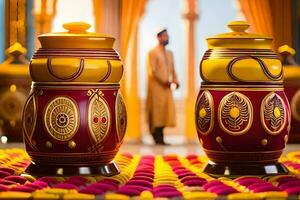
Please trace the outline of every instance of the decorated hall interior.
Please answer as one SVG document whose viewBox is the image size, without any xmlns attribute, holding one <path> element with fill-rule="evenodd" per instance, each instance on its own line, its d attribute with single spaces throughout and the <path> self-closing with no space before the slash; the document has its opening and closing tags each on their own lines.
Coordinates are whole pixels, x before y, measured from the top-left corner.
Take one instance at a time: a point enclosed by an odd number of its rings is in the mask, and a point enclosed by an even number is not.
<svg viewBox="0 0 300 200">
<path fill-rule="evenodd" d="M 0 199 L 300 199 L 300 0 L 0 0 Z"/>
</svg>

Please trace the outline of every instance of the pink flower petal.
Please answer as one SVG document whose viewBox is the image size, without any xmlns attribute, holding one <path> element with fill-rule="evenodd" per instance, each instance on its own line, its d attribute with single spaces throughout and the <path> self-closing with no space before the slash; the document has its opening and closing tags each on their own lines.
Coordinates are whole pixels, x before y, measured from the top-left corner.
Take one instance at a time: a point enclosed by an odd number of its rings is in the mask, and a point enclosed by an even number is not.
<svg viewBox="0 0 300 200">
<path fill-rule="evenodd" d="M 10 175 L 12 176 L 8 176 L 3 179 L 8 180 L 16 182 L 22 184 L 23 184 L 28 180 L 24 177 L 15 175 Z"/>
</svg>

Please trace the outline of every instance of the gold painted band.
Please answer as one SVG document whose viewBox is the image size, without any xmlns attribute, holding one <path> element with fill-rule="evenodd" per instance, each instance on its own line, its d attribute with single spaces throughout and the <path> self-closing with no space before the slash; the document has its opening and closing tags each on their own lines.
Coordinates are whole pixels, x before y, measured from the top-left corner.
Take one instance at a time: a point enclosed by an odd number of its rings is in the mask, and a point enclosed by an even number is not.
<svg viewBox="0 0 300 200">
<path fill-rule="evenodd" d="M 79 158 L 84 156 L 98 156 L 113 155 L 117 153 L 118 151 L 118 149 L 111 151 L 107 151 L 100 153 L 99 152 L 97 153 L 88 152 L 82 153 L 49 153 L 39 152 L 35 152 L 31 151 L 27 153 L 34 156 L 45 157 L 53 157 L 51 156 L 63 157 L 70 158 L 79 157 Z"/>
<path fill-rule="evenodd" d="M 62 55 L 54 54 L 50 54 L 43 56 L 37 55 L 33 56 L 32 60 L 33 59 L 43 58 L 56 57 L 72 57 L 86 59 L 95 59 L 112 60 L 121 60 L 117 57 L 102 56 L 94 55 L 96 56 L 88 55 L 80 55 L 66 54 Z"/>
<path fill-rule="evenodd" d="M 239 164 L 244 163 L 253 163 L 251 164 L 256 163 L 270 163 L 278 161 L 278 158 L 273 158 L 275 159 L 259 160 L 261 161 L 257 160 L 250 160 L 252 161 L 244 160 L 246 161 L 242 160 L 230 160 L 230 162 L 228 160 L 228 159 L 221 160 L 219 159 L 209 159 L 212 161 L 218 163 L 239 163 Z"/>
<path fill-rule="evenodd" d="M 32 87 L 37 88 L 53 88 L 53 87 L 58 89 L 62 88 L 66 88 L 69 87 L 75 89 L 82 88 L 86 88 L 95 87 L 114 88 L 120 88 L 120 84 L 118 83 L 112 83 L 94 82 L 32 82 Z M 76 88 L 73 87 L 76 86 Z"/>
<path fill-rule="evenodd" d="M 250 49 L 234 48 L 224 48 L 220 49 L 209 49 L 205 52 L 232 52 L 236 51 L 241 52 L 270 52 L 274 53 L 274 51 L 270 49 Z"/>
<path fill-rule="evenodd" d="M 283 149 L 271 151 L 250 151 L 244 152 L 246 151 L 241 152 L 233 151 L 224 151 L 210 150 L 203 148 L 204 151 L 207 152 L 215 153 L 226 154 L 252 154 L 253 157 L 253 154 L 261 153 L 268 154 L 276 153 L 280 153 L 284 150 Z"/>
<path fill-rule="evenodd" d="M 233 55 L 229 56 L 203 56 L 202 60 L 203 58 L 203 60 L 214 59 L 232 59 L 238 56 L 243 56 L 241 55 Z M 253 56 L 263 59 L 278 59 L 277 57 L 265 56 L 250 55 Z"/>
<path fill-rule="evenodd" d="M 284 89 L 282 86 L 274 85 L 259 85 L 255 86 L 251 85 L 235 85 L 231 87 L 230 87 L 227 85 L 201 85 L 200 88 L 202 90 L 222 91 L 284 91 Z"/>
</svg>

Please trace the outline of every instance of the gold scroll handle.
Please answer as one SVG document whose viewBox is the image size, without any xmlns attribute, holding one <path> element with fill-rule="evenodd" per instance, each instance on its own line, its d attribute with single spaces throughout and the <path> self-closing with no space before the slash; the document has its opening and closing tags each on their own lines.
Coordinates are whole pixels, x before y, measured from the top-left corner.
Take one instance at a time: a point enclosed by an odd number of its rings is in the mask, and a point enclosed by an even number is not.
<svg viewBox="0 0 300 200">
<path fill-rule="evenodd" d="M 270 80 L 274 81 L 278 80 L 282 77 L 283 73 L 282 69 L 281 71 L 278 75 L 274 75 L 270 72 L 268 68 L 262 60 L 257 57 L 249 55 L 244 55 L 246 56 L 239 56 L 231 60 L 227 65 L 226 69 L 228 74 L 232 79 L 236 81 L 244 82 L 246 81 L 239 78 L 235 75 L 234 75 L 232 71 L 235 63 L 242 60 L 246 59 L 250 59 L 248 58 L 255 60 L 260 66 L 264 73 Z"/>
</svg>

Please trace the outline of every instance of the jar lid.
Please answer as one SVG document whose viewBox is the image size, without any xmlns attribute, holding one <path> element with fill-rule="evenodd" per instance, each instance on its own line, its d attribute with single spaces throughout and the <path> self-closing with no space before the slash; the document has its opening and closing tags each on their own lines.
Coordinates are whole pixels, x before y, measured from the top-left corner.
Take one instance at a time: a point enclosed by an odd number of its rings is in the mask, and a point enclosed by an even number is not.
<svg viewBox="0 0 300 200">
<path fill-rule="evenodd" d="M 208 48 L 211 49 L 219 49 L 217 48 L 226 49 L 271 49 L 272 47 L 272 38 L 268 36 L 257 34 L 249 33 L 245 31 L 250 27 L 250 26 L 248 22 L 244 21 L 233 21 L 228 24 L 228 28 L 233 32 L 231 32 L 220 34 L 210 37 L 207 38 Z"/>
<path fill-rule="evenodd" d="M 72 22 L 63 24 L 63 28 L 69 31 L 67 32 L 62 32 L 43 34 L 38 37 L 43 48 L 60 48 L 93 49 L 112 48 L 115 38 L 109 35 L 90 32 L 86 32 L 90 27 L 89 23 L 79 22 Z"/>
</svg>

